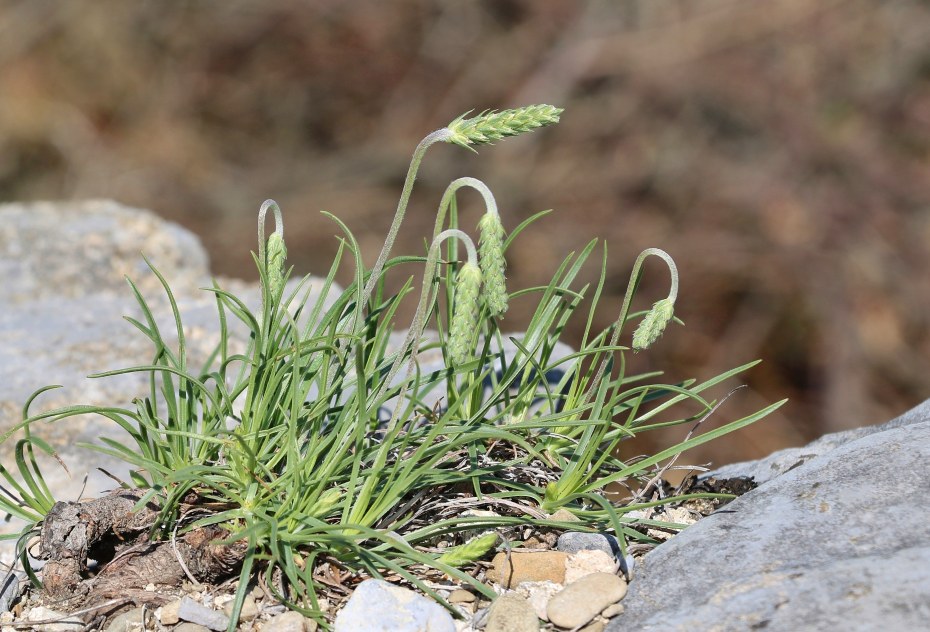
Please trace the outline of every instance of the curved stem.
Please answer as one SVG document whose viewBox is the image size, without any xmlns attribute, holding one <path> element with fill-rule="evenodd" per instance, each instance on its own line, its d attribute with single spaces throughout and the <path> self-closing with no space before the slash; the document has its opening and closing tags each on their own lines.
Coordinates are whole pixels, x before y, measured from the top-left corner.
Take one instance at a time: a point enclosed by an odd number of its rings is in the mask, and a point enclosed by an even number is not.
<svg viewBox="0 0 930 632">
<path fill-rule="evenodd" d="M 437 214 L 434 229 L 434 238 L 438 236 L 442 230 L 447 210 L 458 189 L 465 187 L 473 188 L 481 194 L 485 202 L 486 212 L 499 217 L 498 209 L 495 198 L 490 190 L 484 182 L 475 178 L 469 177 L 462 177 L 451 182 L 446 189 L 441 200 Z"/>
<path fill-rule="evenodd" d="M 412 157 L 394 218 L 383 247 L 374 266 L 371 271 L 369 279 L 364 288 L 362 296 L 362 303 L 359 308 L 369 300 L 374 288 L 380 277 L 397 235 L 408 205 L 414 182 L 421 162 L 428 148 L 434 143 L 447 140 L 452 137 L 452 132 L 446 127 L 433 132 L 424 138 L 417 146 Z"/>
<path fill-rule="evenodd" d="M 679 280 L 677 267 L 670 255 L 663 250 L 656 248 L 648 248 L 640 253 L 635 262 L 633 268 L 619 316 L 609 343 L 609 347 L 616 347 L 623 327 L 627 318 L 631 301 L 640 277 L 642 267 L 646 258 L 650 256 L 657 256 L 665 262 L 669 269 L 671 280 L 669 293 L 667 298 L 673 303 L 677 299 Z M 581 406 L 586 405 L 590 399 L 591 395 L 596 391 L 605 372 L 609 357 L 603 358 L 592 381 L 590 386 L 581 400 Z"/>
<path fill-rule="evenodd" d="M 267 211 L 272 210 L 275 222 L 275 231 L 282 239 L 284 228 L 282 214 L 280 207 L 274 200 L 268 199 L 263 202 L 259 210 L 258 219 L 259 262 L 264 263 L 265 247 L 265 222 Z"/>
<path fill-rule="evenodd" d="M 419 302 L 413 321 L 389 371 L 383 380 L 375 396 L 369 401 L 379 401 L 392 382 L 402 364 L 406 350 L 410 347 L 410 355 L 407 372 L 403 382 L 408 382 L 416 367 L 416 356 L 420 339 L 425 328 L 425 317 L 427 306 L 433 298 L 432 281 L 438 261 L 440 248 L 443 241 L 450 238 L 456 238 L 464 241 L 469 254 L 469 262 L 477 265 L 477 254 L 474 244 L 465 232 L 454 229 L 450 229 L 442 232 L 434 239 L 428 252 Z M 376 471 L 384 467 L 395 438 L 402 428 L 397 422 L 403 401 L 403 388 L 398 392 L 397 400 L 380 447 L 371 466 Z M 376 477 L 368 477 L 359 493 L 348 522 L 356 522 L 361 519 L 361 513 L 367 509 Z"/>
<path fill-rule="evenodd" d="M 477 265 L 477 251 L 471 238 L 461 230 L 455 229 L 447 229 L 435 237 L 430 247 L 424 269 L 423 279 L 419 301 L 413 319 L 401 347 L 396 351 L 397 355 L 376 396 L 375 401 L 379 400 L 385 390 L 389 388 L 400 367 L 407 349 L 411 349 L 406 380 L 411 376 L 416 365 L 416 355 L 418 350 L 420 339 L 425 329 L 425 317 L 428 304 L 433 300 L 432 281 L 438 261 L 440 247 L 443 241 L 450 238 L 457 238 L 465 243 L 469 264 Z M 388 426 L 389 433 L 399 413 L 402 397 L 398 394 L 398 399 Z"/>
</svg>

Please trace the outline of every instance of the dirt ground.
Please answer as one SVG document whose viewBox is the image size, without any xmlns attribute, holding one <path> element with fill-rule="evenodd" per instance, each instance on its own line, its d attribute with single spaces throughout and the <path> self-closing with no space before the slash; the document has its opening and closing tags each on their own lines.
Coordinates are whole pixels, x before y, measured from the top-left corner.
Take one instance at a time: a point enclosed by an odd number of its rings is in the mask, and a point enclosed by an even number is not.
<svg viewBox="0 0 930 632">
<path fill-rule="evenodd" d="M 555 212 L 514 245 L 508 274 L 513 288 L 544 282 L 563 256 L 596 236 L 608 240 L 610 256 L 606 294 L 597 324 L 604 327 L 615 317 L 634 257 L 644 247 L 659 246 L 676 257 L 683 281 L 677 312 L 688 326 L 671 330 L 652 352 L 631 358 L 634 369 L 665 368 L 670 378 L 707 377 L 753 358 L 766 360 L 719 414 L 721 423 L 787 395 L 793 400 L 770 420 L 695 452 L 690 461 L 750 459 L 834 430 L 885 420 L 927 397 L 930 360 L 930 5 L 913 0 L 882 4 L 865 0 L 636 0 L 570 3 L 538 0 L 426 1 L 160 3 L 0 1 L 0 200 L 106 197 L 153 210 L 194 230 L 206 244 L 216 273 L 253 278 L 254 216 L 263 198 L 274 197 L 285 210 L 290 261 L 303 273 L 328 270 L 337 230 L 318 210 L 334 211 L 348 223 L 373 261 L 391 217 L 409 156 L 418 139 L 466 110 L 548 102 L 567 108 L 560 126 L 471 154 L 454 147 L 436 147 L 427 158 L 397 252 L 419 254 L 442 189 L 461 174 L 483 178 L 497 195 L 505 225 L 512 227 L 536 211 L 552 208 Z M 668 279 L 659 267 L 646 271 L 642 307 L 663 294 Z M 515 300 L 505 324 L 517 330 L 526 322 L 528 303 Z M 465 222 L 478 221 L 477 200 L 462 198 Z M 585 321 L 580 318 L 568 339 L 577 339 Z"/>
</svg>

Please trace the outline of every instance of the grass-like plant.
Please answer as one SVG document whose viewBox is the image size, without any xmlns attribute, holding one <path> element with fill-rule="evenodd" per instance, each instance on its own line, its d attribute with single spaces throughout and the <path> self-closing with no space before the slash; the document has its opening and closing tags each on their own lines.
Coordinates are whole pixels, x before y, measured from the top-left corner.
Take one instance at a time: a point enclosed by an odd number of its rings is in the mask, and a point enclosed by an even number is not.
<svg viewBox="0 0 930 632">
<path fill-rule="evenodd" d="M 672 319 L 678 280 L 673 260 L 661 250 L 649 249 L 637 259 L 618 319 L 603 332 L 591 329 L 605 282 L 607 247 L 601 249 L 601 276 L 595 287 L 577 285 L 578 274 L 597 248 L 596 240 L 561 261 L 548 285 L 508 291 L 505 285 L 506 249 L 542 212 L 507 233 L 491 192 L 481 181 L 466 177 L 452 182 L 440 202 L 433 239 L 425 255 L 390 257 L 421 161 L 430 145 L 443 141 L 470 148 L 558 122 L 561 109 L 541 105 L 459 118 L 428 136 L 416 148 L 390 232 L 374 266 L 367 268 L 352 231 L 331 214 L 342 235 L 332 267 L 318 288 L 309 288 L 309 276 L 289 285 L 281 210 L 270 200 L 261 207 L 257 256 L 263 298 L 258 312 L 214 283 L 220 342 L 204 366 L 190 366 L 181 314 L 167 280 L 154 268 L 174 316 L 173 343 L 160 329 L 145 296 L 129 281 L 143 318 L 127 320 L 154 344 L 150 364 L 99 373 L 96 378 L 134 372 L 149 375 L 149 392 L 128 407 L 72 406 L 30 416 L 27 402 L 21 423 L 1 438 L 24 432 L 15 449 L 15 472 L 0 464 L 0 509 L 27 522 L 20 541 L 35 530 L 55 503 L 32 456 L 35 448 L 52 455 L 52 448 L 29 432 L 31 424 L 94 412 L 123 427 L 132 442 L 108 440 L 87 447 L 119 458 L 133 466 L 130 485 L 145 492 L 138 506 L 154 501 L 161 512 L 149 535 L 155 541 L 209 525 L 222 528 L 225 542 L 241 544 L 240 580 L 231 627 L 250 583 L 257 577 L 283 602 L 326 625 L 318 600 L 321 567 L 334 565 L 360 575 L 399 578 L 442 601 L 425 578 L 438 572 L 493 597 L 493 591 L 474 577 L 470 565 L 519 527 L 607 530 L 617 534 L 625 555 L 628 541 L 651 541 L 628 512 L 656 504 L 619 501 L 606 488 L 620 482 L 634 491 L 653 479 L 661 463 L 688 449 L 755 422 L 779 406 L 780 402 L 646 457 L 623 455 L 622 441 L 645 431 L 702 420 L 716 407 L 706 392 L 755 364 L 743 365 L 705 382 L 656 383 L 659 373 L 627 375 L 623 339 L 629 323 L 639 321 L 631 348 L 648 349 Z M 672 292 L 646 312 L 630 312 L 644 261 L 653 254 L 669 265 Z M 398 307 L 416 287 L 411 277 L 396 294 L 387 294 L 385 279 L 414 263 L 423 267 L 416 313 L 400 343 L 392 342 Z M 463 186 L 477 190 L 485 201 L 477 248 L 460 223 L 456 195 Z M 591 299 L 578 351 L 563 357 L 553 355 L 564 328 L 586 297 Z M 498 322 L 510 301 L 535 302 L 535 310 L 522 335 L 505 339 Z M 437 350 L 445 360 L 443 369 L 428 371 L 418 361 L 423 349 Z M 355 268 L 351 285 L 338 292 L 333 278 L 346 262 Z M 247 329 L 246 351 L 233 352 L 232 321 Z M 187 516 L 180 508 L 194 497 L 212 509 Z M 272 210 L 277 230 L 265 240 L 265 214 Z M 568 510 L 578 521 L 567 521 L 557 510 Z"/>
</svg>

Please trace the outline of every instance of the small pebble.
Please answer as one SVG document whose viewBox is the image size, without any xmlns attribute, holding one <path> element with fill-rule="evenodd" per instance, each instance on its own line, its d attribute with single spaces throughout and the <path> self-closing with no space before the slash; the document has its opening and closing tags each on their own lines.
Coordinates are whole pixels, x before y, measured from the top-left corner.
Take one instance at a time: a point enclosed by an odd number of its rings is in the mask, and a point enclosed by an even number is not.
<svg viewBox="0 0 930 632">
<path fill-rule="evenodd" d="M 229 618 L 222 613 L 211 609 L 198 603 L 189 597 L 182 598 L 178 612 L 178 617 L 185 621 L 198 624 L 213 630 L 225 630 L 228 626 Z"/>
<path fill-rule="evenodd" d="M 246 595 L 242 605 L 239 617 L 239 621 L 250 621 L 258 615 L 258 607 L 254 598 L 250 595 Z M 223 612 L 227 617 L 231 617 L 235 599 L 228 601 L 223 607 Z"/>
<path fill-rule="evenodd" d="M 550 600 L 547 609 L 549 620 L 557 626 L 568 628 L 576 628 L 582 626 L 590 621 L 608 606 L 619 601 L 627 594 L 627 584 L 622 578 L 610 573 L 595 573 L 586 576 L 568 585 Z"/>
<path fill-rule="evenodd" d="M 472 592 L 462 589 L 458 589 L 453 591 L 452 591 L 447 600 L 451 603 L 470 603 L 475 602 L 476 598 Z"/>
<path fill-rule="evenodd" d="M 176 625 L 180 620 L 178 614 L 181 603 L 181 599 L 177 599 L 166 604 L 160 608 L 159 619 L 160 623 L 165 626 Z"/>
<path fill-rule="evenodd" d="M 601 616 L 608 619 L 619 615 L 623 613 L 624 609 L 623 605 L 619 603 L 616 603 L 609 606 L 601 612 Z"/>
<path fill-rule="evenodd" d="M 556 551 L 527 552 L 513 551 L 508 558 L 505 552 L 498 553 L 492 560 L 493 567 L 487 571 L 487 579 L 500 584 L 506 588 L 513 587 L 525 581 L 549 581 L 560 584 L 564 583 L 565 575 L 565 564 L 568 556 L 564 553 Z"/>
<path fill-rule="evenodd" d="M 613 535 L 596 533 L 575 532 L 571 531 L 563 533 L 558 537 L 557 548 L 560 551 L 571 554 L 584 550 L 600 550 L 612 556 L 619 556 L 620 552 L 619 544 L 617 540 Z"/>
<path fill-rule="evenodd" d="M 581 550 L 569 556 L 566 561 L 565 584 L 570 584 L 584 576 L 597 572 L 610 573 L 615 573 L 618 567 L 617 561 L 615 557 L 601 550 Z"/>
<path fill-rule="evenodd" d="M 62 619 L 59 621 L 44 623 L 38 623 L 32 626 L 34 631 L 41 632 L 78 632 L 84 629 L 85 625 L 78 617 L 69 617 L 64 613 L 59 612 L 43 606 L 38 606 L 31 609 L 27 616 L 25 617 L 26 621 L 41 621 Z"/>
<path fill-rule="evenodd" d="M 141 606 L 120 614 L 111 620 L 105 629 L 106 632 L 132 632 L 144 629 L 146 609 Z"/>
<path fill-rule="evenodd" d="M 485 632 L 539 632 L 539 622 L 533 608 L 525 598 L 515 593 L 506 593 L 498 598 L 491 606 Z"/>
<path fill-rule="evenodd" d="M 316 632 L 317 628 L 317 624 L 315 620 L 307 618 L 295 611 L 288 611 L 280 615 L 275 616 L 262 626 L 262 632 Z"/>
<path fill-rule="evenodd" d="M 407 589 L 382 580 L 368 579 L 358 585 L 349 600 L 336 617 L 333 628 L 334 632 L 421 632 L 426 629 L 432 632 L 454 632 L 455 626 L 451 615 L 441 606 L 434 601 Z"/>
</svg>

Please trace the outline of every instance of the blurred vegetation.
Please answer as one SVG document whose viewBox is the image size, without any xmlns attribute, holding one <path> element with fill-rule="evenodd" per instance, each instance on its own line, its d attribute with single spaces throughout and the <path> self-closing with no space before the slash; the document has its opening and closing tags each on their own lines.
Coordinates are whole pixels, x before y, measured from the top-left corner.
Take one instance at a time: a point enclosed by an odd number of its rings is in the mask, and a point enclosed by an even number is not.
<svg viewBox="0 0 930 632">
<path fill-rule="evenodd" d="M 289 255 L 298 272 L 325 272 L 334 253 L 336 228 L 316 211 L 330 210 L 348 222 L 373 260 L 384 237 L 413 147 L 422 136 L 470 108 L 501 108 L 543 101 L 567 108 L 559 127 L 483 150 L 480 161 L 452 148 L 435 148 L 419 177 L 399 252 L 421 253 L 443 187 L 461 174 L 483 178 L 495 192 L 509 228 L 538 210 L 556 211 L 517 241 L 507 274 L 516 286 L 544 282 L 558 261 L 595 235 L 608 240 L 610 256 L 608 301 L 617 311 L 633 259 L 643 247 L 658 246 L 672 253 L 681 268 L 682 290 L 676 312 L 688 326 L 671 328 L 638 368 L 663 368 L 671 378 L 708 377 L 754 357 L 766 360 L 710 423 L 721 424 L 786 395 L 793 400 L 772 418 L 691 455 L 690 462 L 750 459 L 831 431 L 887 420 L 930 395 L 930 3 L 911 0 L 884 3 L 864 0 L 646 0 L 563 2 L 537 0 L 173 2 L 0 1 L 0 200 L 103 197 L 150 209 L 191 229 L 205 242 L 217 274 L 256 278 L 244 244 L 253 245 L 255 209 L 271 196 L 287 211 Z M 658 265 L 645 275 L 646 295 L 659 299 L 668 281 Z M 514 301 L 506 323 L 518 330 L 530 307 Z M 478 221 L 480 202 L 464 197 L 465 222 Z M 604 310 L 601 327 L 617 316 Z"/>
</svg>

